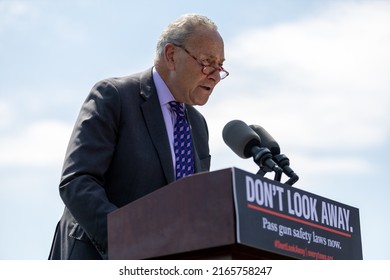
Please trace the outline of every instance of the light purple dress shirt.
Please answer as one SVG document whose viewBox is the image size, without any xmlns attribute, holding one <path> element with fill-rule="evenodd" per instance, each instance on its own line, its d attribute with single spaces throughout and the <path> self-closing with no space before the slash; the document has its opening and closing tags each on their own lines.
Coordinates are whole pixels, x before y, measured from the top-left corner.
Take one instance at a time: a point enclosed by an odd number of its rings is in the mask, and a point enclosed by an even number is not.
<svg viewBox="0 0 390 280">
<path fill-rule="evenodd" d="M 171 150 L 172 158 L 172 162 L 176 174 L 175 165 L 174 139 L 174 129 L 175 117 L 170 108 L 169 102 L 175 100 L 172 94 L 163 80 L 154 67 L 153 68 L 153 79 L 155 84 L 159 99 L 161 108 L 163 115 L 169 141 Z"/>
</svg>

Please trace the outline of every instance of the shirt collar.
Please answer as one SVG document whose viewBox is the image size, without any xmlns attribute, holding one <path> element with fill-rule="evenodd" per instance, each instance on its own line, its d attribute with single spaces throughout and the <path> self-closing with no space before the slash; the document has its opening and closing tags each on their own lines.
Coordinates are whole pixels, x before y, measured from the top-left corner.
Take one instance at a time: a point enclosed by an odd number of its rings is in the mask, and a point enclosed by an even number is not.
<svg viewBox="0 0 390 280">
<path fill-rule="evenodd" d="M 157 71 L 155 67 L 153 67 L 153 77 L 156 88 L 160 102 L 161 106 L 166 105 L 171 101 L 173 101 L 175 100 L 172 94 L 163 80 Z"/>
</svg>

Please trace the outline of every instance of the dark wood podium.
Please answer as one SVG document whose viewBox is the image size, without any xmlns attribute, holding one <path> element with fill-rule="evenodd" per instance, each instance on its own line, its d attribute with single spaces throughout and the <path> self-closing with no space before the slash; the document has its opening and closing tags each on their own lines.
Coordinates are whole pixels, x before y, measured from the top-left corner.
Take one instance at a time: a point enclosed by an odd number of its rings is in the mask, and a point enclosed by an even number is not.
<svg viewBox="0 0 390 280">
<path fill-rule="evenodd" d="M 220 171 L 201 173 L 176 181 L 108 215 L 108 229 L 109 259 L 257 259 L 289 259 L 290 257 L 255 248 L 237 243 L 235 205 L 232 184 L 232 169 L 225 169 Z"/>
<path fill-rule="evenodd" d="M 218 171 L 201 173 L 178 180 L 113 212 L 108 215 L 108 259 L 323 259 L 363 259 L 360 228 L 359 209 L 267 178 L 238 169 L 234 167 Z"/>
</svg>

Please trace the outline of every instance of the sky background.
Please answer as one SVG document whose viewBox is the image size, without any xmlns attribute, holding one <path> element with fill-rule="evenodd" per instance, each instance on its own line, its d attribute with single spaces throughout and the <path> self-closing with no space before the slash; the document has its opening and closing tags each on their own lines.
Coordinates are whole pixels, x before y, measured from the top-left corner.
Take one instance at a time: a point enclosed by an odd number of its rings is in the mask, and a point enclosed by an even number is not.
<svg viewBox="0 0 390 280">
<path fill-rule="evenodd" d="M 22 1 L 0 0 L 0 259 L 47 259 L 55 227 L 63 211 L 63 204 L 57 192 L 64 154 L 71 131 L 83 101 L 96 82 L 107 77 L 128 75 L 152 66 L 156 42 L 162 30 L 173 20 L 185 13 L 194 12 L 206 15 L 216 22 L 225 41 L 225 67 L 231 74 L 216 87 L 207 105 L 198 108 L 208 120 L 213 171 L 234 166 L 256 174 L 258 168 L 251 159 L 241 159 L 226 146 L 222 138 L 222 129 L 230 120 L 239 119 L 249 124 L 260 124 L 279 142 L 282 152 L 290 158 L 291 166 L 300 177 L 295 187 L 359 208 L 364 259 L 390 259 L 390 245 L 387 241 L 390 230 L 389 176 L 390 126 L 390 1 L 262 0 L 220 1 L 180 0 L 106 1 L 78 0 L 58 1 L 40 0 Z"/>
</svg>

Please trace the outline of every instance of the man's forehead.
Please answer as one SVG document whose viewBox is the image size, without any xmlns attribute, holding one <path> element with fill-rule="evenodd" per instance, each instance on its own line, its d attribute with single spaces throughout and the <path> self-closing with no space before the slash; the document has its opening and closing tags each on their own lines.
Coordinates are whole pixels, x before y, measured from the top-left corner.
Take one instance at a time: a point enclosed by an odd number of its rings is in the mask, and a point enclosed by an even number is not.
<svg viewBox="0 0 390 280">
<path fill-rule="evenodd" d="M 188 39 L 186 47 L 191 49 L 193 51 L 197 51 L 198 55 L 202 56 L 202 59 L 209 59 L 215 61 L 222 62 L 225 60 L 224 55 L 224 46 L 223 41 L 221 37 L 217 31 L 199 31 L 201 32 L 196 32 Z"/>
</svg>

